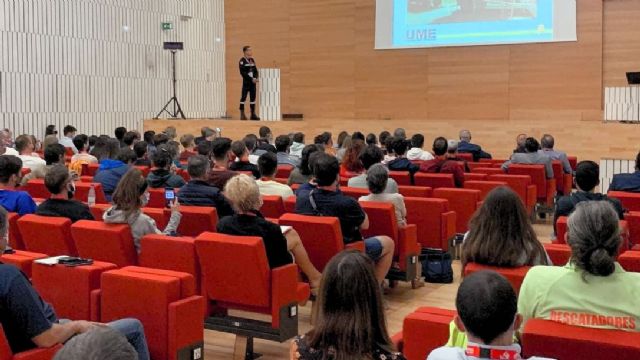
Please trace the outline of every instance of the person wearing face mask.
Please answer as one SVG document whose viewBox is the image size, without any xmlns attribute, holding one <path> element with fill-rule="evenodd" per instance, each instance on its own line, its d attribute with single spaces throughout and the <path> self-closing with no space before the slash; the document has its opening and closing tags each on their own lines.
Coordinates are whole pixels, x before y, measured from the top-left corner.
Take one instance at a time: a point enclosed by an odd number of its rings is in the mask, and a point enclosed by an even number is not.
<svg viewBox="0 0 640 360">
<path fill-rule="evenodd" d="M 140 243 L 140 239 L 147 234 L 157 234 L 174 235 L 177 229 L 181 219 L 180 206 L 177 201 L 172 202 L 170 207 L 171 211 L 170 219 L 164 231 L 159 230 L 154 220 L 150 217 L 142 212 L 142 208 L 146 206 L 149 200 L 148 184 L 140 170 L 136 168 L 131 168 L 121 179 L 113 194 L 112 199 L 114 205 L 104 213 L 103 217 L 104 223 L 115 223 L 128 224 L 131 229 L 135 247 L 138 253 L 141 253 Z"/>
<path fill-rule="evenodd" d="M 68 218 L 74 223 L 80 220 L 95 220 L 88 206 L 81 202 L 73 199 L 75 191 L 75 186 L 69 171 L 63 164 L 57 164 L 49 169 L 44 179 L 45 185 L 51 194 L 51 197 L 38 206 L 36 213 L 37 215 L 54 217 L 64 217 Z"/>
<path fill-rule="evenodd" d="M 15 212 L 20 215 L 31 214 L 36 211 L 36 204 L 30 195 L 24 191 L 17 191 L 16 188 L 21 180 L 21 171 L 23 164 L 21 159 L 16 156 L 8 155 L 2 155 L 0 158 L 0 205 L 10 212 Z"/>
</svg>

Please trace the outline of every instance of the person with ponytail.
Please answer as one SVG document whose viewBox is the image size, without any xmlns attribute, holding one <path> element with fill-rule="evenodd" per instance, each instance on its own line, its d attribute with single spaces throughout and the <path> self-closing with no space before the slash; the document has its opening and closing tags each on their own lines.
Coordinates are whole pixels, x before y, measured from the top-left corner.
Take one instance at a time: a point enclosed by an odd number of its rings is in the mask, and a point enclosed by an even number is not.
<svg viewBox="0 0 640 360">
<path fill-rule="evenodd" d="M 520 290 L 518 306 L 518 311 L 524 318 L 523 325 L 528 319 L 537 318 L 555 321 L 575 326 L 636 331 L 640 329 L 640 308 L 637 303 L 640 296 L 640 274 L 625 272 L 616 260 L 622 241 L 620 234 L 618 215 L 612 205 L 606 201 L 579 202 L 568 220 L 568 241 L 572 253 L 569 263 L 563 267 L 536 266 L 529 271 Z"/>
</svg>

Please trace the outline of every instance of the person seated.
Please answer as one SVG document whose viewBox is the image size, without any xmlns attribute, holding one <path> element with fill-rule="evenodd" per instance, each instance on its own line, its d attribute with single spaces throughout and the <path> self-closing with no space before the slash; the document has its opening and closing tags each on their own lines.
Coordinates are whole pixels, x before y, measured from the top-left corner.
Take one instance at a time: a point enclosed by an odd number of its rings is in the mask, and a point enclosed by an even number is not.
<svg viewBox="0 0 640 360">
<path fill-rule="evenodd" d="M 365 169 L 365 173 L 359 175 L 348 180 L 348 187 L 361 188 L 368 188 L 367 172 L 373 165 L 381 163 L 384 157 L 382 150 L 377 147 L 367 146 L 361 153 L 359 158 L 362 164 Z M 392 194 L 399 192 L 397 182 L 393 178 L 389 178 L 383 193 Z"/>
<path fill-rule="evenodd" d="M 177 137 L 177 130 L 175 126 L 167 126 L 163 132 L 163 133 L 169 137 L 170 141 L 175 141 L 175 140 Z"/>
<path fill-rule="evenodd" d="M 343 140 L 341 147 L 336 150 L 336 154 L 335 156 L 338 160 L 339 162 L 343 162 L 346 153 L 348 149 L 352 147 L 352 140 L 350 136 L 346 136 Z"/>
<path fill-rule="evenodd" d="M 464 171 L 466 172 L 470 172 L 470 169 L 466 160 L 459 157 L 458 154 L 458 149 L 459 141 L 455 140 L 448 140 L 448 145 L 446 157 L 449 160 L 458 162 L 463 164 Z"/>
<path fill-rule="evenodd" d="M 335 156 L 337 151 L 335 147 L 334 146 L 332 139 L 332 133 L 330 132 L 323 132 L 323 133 L 315 137 L 314 142 L 314 144 L 322 146 L 325 153 Z"/>
<path fill-rule="evenodd" d="M 302 184 L 307 183 L 311 180 L 312 176 L 311 168 L 309 165 L 309 159 L 311 155 L 317 152 L 324 152 L 325 150 L 324 146 L 317 144 L 312 144 L 304 147 L 301 154 L 301 161 L 299 166 L 297 167 L 290 173 L 287 184 L 290 186 L 293 184 Z"/>
<path fill-rule="evenodd" d="M 174 169 L 171 156 L 165 145 L 160 145 L 152 158 L 153 168 L 146 178 L 151 188 L 180 188 L 185 185 L 186 182 L 182 176 L 175 174 L 175 169 Z"/>
<path fill-rule="evenodd" d="M 180 161 L 186 161 L 192 156 L 197 155 L 197 151 L 195 149 L 196 145 L 194 141 L 194 136 L 190 134 L 185 134 L 180 138 L 180 142 L 184 150 L 180 153 L 179 158 Z"/>
<path fill-rule="evenodd" d="M 420 172 L 431 173 L 453 174 L 455 186 L 460 188 L 464 186 L 464 170 L 459 162 L 450 160 L 447 158 L 448 142 L 444 137 L 439 137 L 434 140 L 432 149 L 435 155 L 434 160 L 425 161 L 420 167 Z"/>
<path fill-rule="evenodd" d="M 209 174 L 209 178 L 208 182 L 219 189 L 223 189 L 228 180 L 239 173 L 228 169 L 232 154 L 231 147 L 232 141 L 228 138 L 216 138 L 211 144 L 211 155 L 213 158 L 213 167 Z M 205 142 L 203 148 L 209 142 Z M 198 151 L 200 154 L 200 146 Z"/>
<path fill-rule="evenodd" d="M 640 192 L 640 152 L 636 155 L 635 168 L 635 172 L 628 174 L 615 174 L 609 187 L 609 191 Z"/>
<path fill-rule="evenodd" d="M 359 202 L 366 201 L 392 203 L 394 206 L 396 217 L 399 227 L 403 228 L 407 225 L 406 216 L 407 216 L 407 212 L 404 201 L 404 197 L 398 193 L 385 193 L 385 192 L 389 178 L 388 170 L 381 164 L 375 164 L 368 169 L 366 176 L 368 187 L 370 194 L 359 198 Z"/>
<path fill-rule="evenodd" d="M 135 166 L 146 166 L 151 167 L 152 164 L 148 157 L 148 149 L 149 147 L 147 141 L 140 141 L 135 144 L 133 149 L 136 155 L 136 160 L 134 163 Z M 155 152 L 155 145 L 154 147 L 154 154 Z"/>
<path fill-rule="evenodd" d="M 218 219 L 233 214 L 233 211 L 230 205 L 219 189 L 211 185 L 207 181 L 210 170 L 209 161 L 206 157 L 199 155 L 189 157 L 187 169 L 189 175 L 191 179 L 187 184 L 183 186 L 177 194 L 178 200 L 181 205 L 194 206 L 202 206 L 215 207 L 217 211 Z"/>
<path fill-rule="evenodd" d="M 386 156 L 387 149 L 386 148 L 387 139 L 392 136 L 391 135 L 389 131 L 381 131 L 378 137 L 380 146 L 383 151 L 384 152 Z"/>
<path fill-rule="evenodd" d="M 370 226 L 368 217 L 356 200 L 342 194 L 338 189 L 339 177 L 339 164 L 336 158 L 327 154 L 318 154 L 313 165 L 313 173 L 317 187 L 310 190 L 299 189 L 297 193 L 295 212 L 299 214 L 308 215 L 337 217 L 340 222 L 344 243 L 347 244 L 362 240 L 360 229 L 366 229 Z M 364 240 L 366 254 L 376 262 L 376 275 L 379 285 L 383 282 L 391 266 L 394 252 L 394 241 L 387 236 L 375 236 Z"/>
<path fill-rule="evenodd" d="M 459 134 L 459 138 L 460 142 L 458 146 L 458 152 L 463 153 L 468 153 L 472 154 L 474 162 L 478 162 L 480 158 L 481 159 L 491 159 L 492 157 L 490 153 L 484 152 L 480 146 L 475 144 L 471 143 L 471 134 L 469 130 L 462 130 Z"/>
<path fill-rule="evenodd" d="M 364 151 L 366 147 L 364 143 L 364 139 L 360 139 L 359 135 L 363 135 L 357 132 L 352 135 L 351 141 L 346 149 L 342 160 L 341 167 L 340 171 L 342 175 L 341 176 L 349 177 L 356 176 L 363 173 L 365 170 L 360 160 L 360 154 Z"/>
<path fill-rule="evenodd" d="M 409 160 L 405 156 L 407 149 L 409 145 L 408 141 L 402 138 L 395 138 L 395 139 L 392 145 L 395 158 L 387 163 L 387 166 L 390 171 L 405 171 L 409 172 L 411 179 L 411 183 L 414 184 L 414 174 L 419 171 L 420 167 Z"/>
<path fill-rule="evenodd" d="M 294 195 L 292 189 L 287 185 L 275 181 L 275 177 L 277 170 L 278 163 L 277 162 L 277 158 L 275 154 L 268 152 L 261 155 L 258 161 L 258 166 L 260 173 L 260 178 L 257 183 L 261 195 L 275 195 L 280 196 L 284 200 Z"/>
<path fill-rule="evenodd" d="M 96 326 L 91 330 L 75 336 L 65 343 L 64 347 L 57 352 L 52 360 L 139 360 L 138 354 L 131 344 L 128 343 L 126 337 L 114 330 L 108 327 L 102 327 Z"/>
<path fill-rule="evenodd" d="M 512 154 L 511 158 L 500 167 L 506 172 L 511 164 L 537 164 L 544 165 L 546 177 L 548 179 L 553 179 L 554 175 L 551 158 L 542 153 L 538 152 L 540 146 L 538 142 L 535 138 L 530 137 L 525 140 L 525 147 L 526 153 L 516 153 Z"/>
<path fill-rule="evenodd" d="M 286 135 L 281 135 L 276 138 L 275 142 L 275 146 L 277 151 L 276 156 L 277 154 L 277 161 L 278 165 L 289 165 L 293 167 L 299 166 L 299 160 L 295 158 L 288 153 L 291 143 L 290 138 Z"/>
<path fill-rule="evenodd" d="M 150 358 L 146 340 L 142 324 L 137 319 L 124 319 L 105 324 L 99 324 L 87 321 L 72 321 L 58 319 L 52 306 L 42 299 L 27 277 L 16 267 L 0 263 L 0 322 L 12 353 L 19 353 L 38 348 L 46 348 L 65 343 L 74 336 L 91 331 L 100 326 L 107 326 L 124 335 L 137 352 L 137 359 L 146 360 Z M 0 208 L 0 254 L 4 252 L 7 246 L 8 214 L 4 208 Z"/>
<path fill-rule="evenodd" d="M 36 204 L 30 195 L 25 191 L 20 191 L 16 190 L 16 186 L 20 183 L 21 176 L 22 162 L 19 157 L 10 155 L 2 155 L 0 158 L 0 206 L 10 212 L 14 212 L 20 215 L 31 214 L 36 211 Z"/>
<path fill-rule="evenodd" d="M 396 351 L 387 331 L 381 290 L 376 278 L 372 261 L 359 251 L 347 250 L 339 253 L 330 260 L 324 270 L 318 295 L 318 318 L 321 319 L 311 331 L 294 339 L 291 344 L 290 360 L 344 359 L 405 360 L 402 354 Z"/>
<path fill-rule="evenodd" d="M 133 150 L 135 144 L 140 141 L 140 134 L 136 131 L 129 131 L 124 135 L 123 140 L 123 144 L 124 144 L 123 148 L 127 148 Z"/>
<path fill-rule="evenodd" d="M 302 151 L 305 146 L 305 137 L 304 133 L 300 132 L 296 132 L 295 134 L 294 132 L 292 139 L 293 141 L 289 149 L 289 153 L 291 157 L 293 157 L 300 158 L 302 154 Z"/>
<path fill-rule="evenodd" d="M 78 149 L 78 153 L 72 156 L 71 160 L 71 164 L 78 162 L 88 164 L 94 164 L 98 163 L 98 159 L 94 156 L 89 154 L 89 147 L 90 149 L 89 141 L 89 137 L 84 134 L 79 134 L 81 135 L 76 135 L 73 139 L 74 146 Z"/>
<path fill-rule="evenodd" d="M 513 151 L 513 153 L 526 153 L 525 144 L 527 136 L 526 134 L 518 134 L 516 140 L 516 147 Z"/>
<path fill-rule="evenodd" d="M 80 220 L 95 220 L 88 206 L 81 202 L 73 199 L 76 188 L 69 170 L 63 164 L 56 164 L 47 173 L 44 180 L 46 188 L 51 194 L 50 198 L 45 201 L 38 206 L 36 211 L 36 215 L 55 217 L 62 217 L 69 218 L 74 223 Z"/>
<path fill-rule="evenodd" d="M 168 224 L 163 232 L 157 228 L 156 223 L 152 218 L 142 212 L 142 208 L 148 204 L 150 196 L 148 189 L 148 183 L 139 169 L 132 167 L 122 178 L 113 194 L 113 206 L 103 213 L 103 219 L 105 223 L 114 223 L 127 224 L 130 226 L 135 248 L 138 254 L 141 252 L 140 241 L 142 237 L 148 234 L 156 234 L 175 235 L 181 219 L 180 206 L 178 201 L 174 200 L 170 205 L 171 214 Z"/>
<path fill-rule="evenodd" d="M 119 143 L 119 147 L 121 148 L 125 147 L 124 140 L 124 136 L 127 132 L 127 129 L 124 127 L 117 127 L 114 131 L 115 138 L 117 139 Z"/>
<path fill-rule="evenodd" d="M 382 163 L 386 165 L 395 159 L 395 154 L 393 151 L 393 145 L 395 141 L 395 137 L 389 136 L 385 138 L 384 149 L 385 154 Z"/>
<path fill-rule="evenodd" d="M 468 341 L 465 348 L 444 346 L 432 351 L 426 360 L 476 359 L 493 358 L 493 354 L 500 354 L 499 358 L 510 359 L 521 359 L 521 347 L 514 340 L 514 336 L 522 323 L 522 316 L 518 314 L 517 297 L 511 285 L 505 277 L 493 271 L 479 271 L 464 278 L 458 289 L 455 302 L 457 313 L 454 319 L 455 326 L 466 334 Z M 539 356 L 534 359 L 543 360 Z"/>
<path fill-rule="evenodd" d="M 544 319 L 575 326 L 623 330 L 636 332 L 640 330 L 637 325 L 640 318 L 640 309 L 637 305 L 640 294 L 640 276 L 636 273 L 627 272 L 615 261 L 622 244 L 618 217 L 612 205 L 606 201 L 586 201 L 578 204 L 568 220 L 568 243 L 571 249 L 571 259 L 567 265 L 550 267 L 540 266 L 533 267 L 527 274 L 521 287 L 518 308 L 523 317 L 523 327 L 529 319 Z"/>
<path fill-rule="evenodd" d="M 33 179 L 43 179 L 46 175 L 50 168 L 56 165 L 65 163 L 65 155 L 66 149 L 60 144 L 53 144 L 46 147 L 44 153 L 44 157 L 46 165 L 34 168 L 34 169 L 22 178 L 20 186 L 25 186 L 27 182 Z M 73 174 L 77 177 L 77 172 Z"/>
<path fill-rule="evenodd" d="M 555 141 L 552 135 L 546 134 L 541 138 L 540 144 L 542 149 L 539 152 L 549 157 L 553 161 L 559 161 L 561 162 L 564 173 L 569 174 L 574 173 L 570 164 L 566 153 L 560 151 L 554 150 Z"/>
<path fill-rule="evenodd" d="M 202 127 L 201 130 L 201 136 L 194 139 L 195 143 L 196 146 L 204 142 L 212 142 L 214 139 L 216 135 L 216 131 L 208 127 Z"/>
<path fill-rule="evenodd" d="M 401 139 L 405 140 L 407 139 L 406 132 L 404 128 L 397 128 L 394 130 L 393 137 L 397 139 Z"/>
<path fill-rule="evenodd" d="M 315 292 L 320 282 L 321 274 L 311 262 L 298 234 L 293 228 L 283 233 L 280 226 L 267 220 L 260 214 L 259 210 L 262 204 L 261 196 L 256 181 L 247 175 L 241 174 L 229 180 L 224 189 L 224 193 L 231 203 L 235 211 L 234 215 L 223 218 L 217 223 L 217 232 L 230 235 L 241 236 L 260 236 L 264 243 L 269 266 L 272 269 L 295 262 L 309 280 L 310 286 Z M 272 153 L 268 153 L 260 156 L 273 155 Z"/>
<path fill-rule="evenodd" d="M 67 148 L 73 149 L 72 150 L 74 154 L 78 154 L 79 149 L 77 149 L 77 148 L 73 142 L 73 139 L 76 135 L 77 129 L 70 125 L 68 125 L 63 128 L 63 137 L 61 137 L 58 143 L 64 146 L 65 148 L 65 153 Z"/>
<path fill-rule="evenodd" d="M 266 152 L 271 152 L 275 154 L 277 153 L 277 149 L 273 144 L 273 134 L 270 128 L 266 126 L 261 126 L 259 130 L 259 137 L 255 154 L 259 156 Z"/>
<path fill-rule="evenodd" d="M 415 160 L 426 161 L 434 159 L 433 155 L 429 152 L 422 149 L 424 145 L 425 140 L 423 134 L 414 134 L 411 139 L 411 148 L 407 152 L 407 159 L 411 160 Z"/>
<path fill-rule="evenodd" d="M 558 218 L 562 216 L 569 216 L 574 210 L 577 204 L 584 201 L 609 201 L 614 208 L 620 220 L 624 220 L 624 210 L 621 202 L 617 199 L 608 197 L 600 193 L 595 193 L 595 188 L 600 184 L 599 171 L 599 165 L 592 161 L 583 161 L 577 164 L 576 169 L 575 180 L 577 191 L 568 196 L 564 196 L 558 199 L 556 203 L 554 218 L 554 229 Z"/>
<path fill-rule="evenodd" d="M 21 135 L 16 138 L 15 143 L 15 149 L 19 153 L 18 157 L 22 162 L 22 166 L 31 170 L 33 170 L 41 166 L 46 166 L 46 162 L 41 158 L 35 154 L 36 148 L 36 143 L 31 136 L 27 135 Z"/>
<path fill-rule="evenodd" d="M 549 265 L 550 261 L 544 248 L 538 240 L 526 210 L 521 200 L 516 193 L 507 187 L 498 187 L 490 192 L 469 222 L 469 230 L 465 235 L 462 251 L 461 260 L 463 271 L 467 264 L 473 262 L 483 265 L 501 267 L 515 267 L 541 265 Z"/>
<path fill-rule="evenodd" d="M 244 141 L 234 141 L 231 145 L 231 149 L 237 160 L 229 165 L 229 169 L 238 172 L 251 172 L 252 176 L 256 179 L 260 179 L 260 173 L 258 167 L 249 161 L 249 151 Z"/>
<path fill-rule="evenodd" d="M 13 147 L 14 145 L 11 133 L 8 129 L 3 129 L 5 130 L 0 130 L 0 155 L 11 155 L 18 156 L 19 154 Z"/>
<path fill-rule="evenodd" d="M 377 137 L 375 134 L 371 133 L 369 133 L 366 137 L 366 138 L 365 142 L 367 146 L 378 146 Z"/>
<path fill-rule="evenodd" d="M 115 190 L 120 180 L 136 160 L 137 156 L 133 150 L 127 149 L 117 149 L 115 150 L 109 150 L 109 157 L 116 153 L 115 157 L 102 158 L 100 161 L 100 166 L 93 179 L 93 182 L 102 184 L 103 190 L 108 201 L 111 201 L 111 197 Z M 112 139 L 107 142 L 107 145 L 110 149 L 119 144 L 117 141 Z"/>
<path fill-rule="evenodd" d="M 257 162 L 259 157 L 260 156 L 255 154 L 256 149 L 258 140 L 257 136 L 253 134 L 247 134 L 242 140 L 245 144 L 246 147 L 249 154 L 248 159 L 249 163 L 250 163 L 257 166 Z"/>
</svg>

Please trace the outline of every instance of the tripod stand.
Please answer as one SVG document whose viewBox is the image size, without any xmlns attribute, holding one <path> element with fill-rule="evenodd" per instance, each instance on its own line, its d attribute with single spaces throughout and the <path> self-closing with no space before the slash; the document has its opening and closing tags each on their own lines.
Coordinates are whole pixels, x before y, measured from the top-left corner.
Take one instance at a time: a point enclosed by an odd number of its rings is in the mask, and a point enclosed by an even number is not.
<svg viewBox="0 0 640 360">
<path fill-rule="evenodd" d="M 172 73 L 173 93 L 173 97 L 168 101 L 164 107 L 158 114 L 154 119 L 158 119 L 163 112 L 166 112 L 170 117 L 174 118 L 178 118 L 178 115 L 180 115 L 182 119 L 187 119 L 186 118 L 182 110 L 179 102 L 177 98 L 176 86 L 177 82 L 176 77 L 176 64 L 175 60 L 176 50 L 171 50 L 172 56 Z M 173 102 L 173 112 L 169 111 L 170 106 Z"/>
</svg>

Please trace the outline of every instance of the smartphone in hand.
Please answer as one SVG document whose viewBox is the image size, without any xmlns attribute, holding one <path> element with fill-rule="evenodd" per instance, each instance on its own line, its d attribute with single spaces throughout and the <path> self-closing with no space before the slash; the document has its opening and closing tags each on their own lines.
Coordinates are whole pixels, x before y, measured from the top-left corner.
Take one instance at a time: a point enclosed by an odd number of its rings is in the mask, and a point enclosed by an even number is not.
<svg viewBox="0 0 640 360">
<path fill-rule="evenodd" d="M 173 188 L 166 188 L 165 191 L 165 204 L 166 208 L 171 208 L 172 203 L 175 201 L 175 192 Z"/>
</svg>

